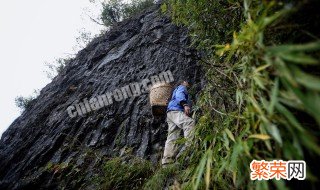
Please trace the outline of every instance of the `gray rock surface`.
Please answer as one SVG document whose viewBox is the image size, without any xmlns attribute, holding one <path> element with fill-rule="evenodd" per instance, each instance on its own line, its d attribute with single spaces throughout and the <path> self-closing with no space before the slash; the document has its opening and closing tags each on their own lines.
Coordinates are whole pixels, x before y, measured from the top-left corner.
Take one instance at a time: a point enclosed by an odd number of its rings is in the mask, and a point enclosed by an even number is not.
<svg viewBox="0 0 320 190">
<path fill-rule="evenodd" d="M 60 169 L 69 167 L 85 176 L 74 180 L 76 176 L 65 176 L 65 187 L 72 189 L 83 188 L 85 183 L 92 177 L 95 169 L 103 157 L 121 156 L 128 153 L 150 160 L 155 164 L 159 164 L 167 132 L 167 128 L 164 118 L 153 118 L 150 107 L 147 93 L 137 97 L 128 98 L 82 116 L 69 118 L 66 108 L 77 101 L 81 101 L 85 98 L 90 98 L 126 85 L 132 82 L 136 82 L 169 69 L 173 74 L 175 81 L 186 77 L 195 83 L 202 82 L 200 68 L 192 55 L 195 51 L 188 49 L 189 41 L 187 37 L 187 31 L 172 24 L 168 18 L 160 14 L 157 5 L 141 14 L 118 24 L 103 35 L 95 39 L 73 59 L 53 81 L 42 89 L 37 99 L 33 101 L 31 106 L 22 113 L 2 136 L 0 143 L 0 189 L 57 189 L 64 184 L 57 178 Z M 53 164 L 60 164 L 53 173 L 46 170 Z M 194 92 L 199 91 L 199 86 L 195 86 Z"/>
</svg>

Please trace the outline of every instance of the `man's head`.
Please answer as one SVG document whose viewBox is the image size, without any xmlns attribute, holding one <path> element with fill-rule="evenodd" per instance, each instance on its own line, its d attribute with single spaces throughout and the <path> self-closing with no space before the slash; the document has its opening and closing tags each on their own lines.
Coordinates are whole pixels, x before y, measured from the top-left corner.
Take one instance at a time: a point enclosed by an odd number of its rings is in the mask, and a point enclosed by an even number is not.
<svg viewBox="0 0 320 190">
<path fill-rule="evenodd" d="M 180 84 L 186 86 L 187 88 L 190 87 L 190 84 L 188 80 L 181 80 Z"/>
</svg>

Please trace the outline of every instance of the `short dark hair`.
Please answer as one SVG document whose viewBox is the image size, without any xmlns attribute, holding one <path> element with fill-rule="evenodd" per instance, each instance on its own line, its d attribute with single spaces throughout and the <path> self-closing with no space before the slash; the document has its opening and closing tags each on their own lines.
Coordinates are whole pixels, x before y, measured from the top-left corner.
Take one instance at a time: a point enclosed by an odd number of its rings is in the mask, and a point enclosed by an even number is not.
<svg viewBox="0 0 320 190">
<path fill-rule="evenodd" d="M 175 86 L 179 86 L 180 85 L 184 82 L 186 82 L 190 85 L 191 85 L 190 81 L 187 79 L 181 79 L 180 81 L 179 79 Z"/>
</svg>

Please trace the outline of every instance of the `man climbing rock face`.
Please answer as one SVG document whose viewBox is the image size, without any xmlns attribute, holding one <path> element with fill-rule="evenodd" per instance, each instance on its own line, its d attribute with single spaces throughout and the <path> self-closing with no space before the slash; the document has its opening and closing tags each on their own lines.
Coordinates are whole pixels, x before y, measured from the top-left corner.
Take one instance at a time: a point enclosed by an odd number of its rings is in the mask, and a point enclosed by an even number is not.
<svg viewBox="0 0 320 190">
<path fill-rule="evenodd" d="M 193 137 L 193 133 L 192 129 L 193 129 L 195 125 L 195 121 L 190 117 L 190 108 L 191 104 L 188 95 L 187 88 L 189 87 L 189 83 L 186 80 L 179 82 L 179 86 L 174 89 L 172 96 L 167 108 L 167 118 L 166 120 L 168 124 L 168 134 L 167 139 L 165 144 L 164 155 L 162 161 L 163 166 L 175 162 L 178 145 L 177 147 L 176 141 L 180 136 L 181 129 L 183 131 L 184 137 L 187 140 L 182 149 L 184 149 L 190 145 Z"/>
</svg>

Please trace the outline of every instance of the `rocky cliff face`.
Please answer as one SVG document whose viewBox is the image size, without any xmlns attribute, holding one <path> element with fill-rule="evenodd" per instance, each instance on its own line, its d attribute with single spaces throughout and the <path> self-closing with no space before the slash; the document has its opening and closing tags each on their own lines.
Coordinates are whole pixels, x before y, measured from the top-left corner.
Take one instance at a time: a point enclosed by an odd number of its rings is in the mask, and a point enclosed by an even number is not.
<svg viewBox="0 0 320 190">
<path fill-rule="evenodd" d="M 189 42 L 187 37 L 186 30 L 173 25 L 169 19 L 159 13 L 157 5 L 141 14 L 120 23 L 105 34 L 95 39 L 72 60 L 52 82 L 42 89 L 40 94 L 30 107 L 22 113 L 2 136 L 0 143 L 0 189 L 37 189 L 41 188 L 52 189 L 57 189 L 61 183 L 59 176 L 59 171 L 71 165 L 84 176 L 76 182 L 72 182 L 72 176 L 65 176 L 69 188 L 86 187 L 85 183 L 93 174 L 103 157 L 122 156 L 129 153 L 136 156 L 151 160 L 154 163 L 158 163 L 162 153 L 165 140 L 167 127 L 163 118 L 157 119 L 152 116 L 147 93 L 134 97 L 127 98 L 81 116 L 70 118 L 66 109 L 76 102 L 108 92 L 133 82 L 137 82 L 168 70 L 172 72 L 175 81 L 186 77 L 194 83 L 200 83 L 200 69 L 193 57 L 192 50 L 188 49 Z M 47 168 L 53 168 L 50 173 Z M 197 86 L 193 91 L 198 91 Z"/>
</svg>

